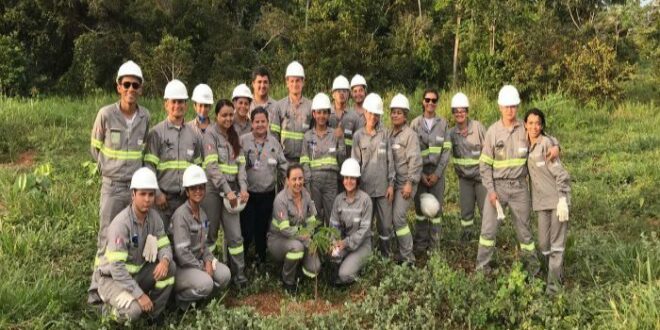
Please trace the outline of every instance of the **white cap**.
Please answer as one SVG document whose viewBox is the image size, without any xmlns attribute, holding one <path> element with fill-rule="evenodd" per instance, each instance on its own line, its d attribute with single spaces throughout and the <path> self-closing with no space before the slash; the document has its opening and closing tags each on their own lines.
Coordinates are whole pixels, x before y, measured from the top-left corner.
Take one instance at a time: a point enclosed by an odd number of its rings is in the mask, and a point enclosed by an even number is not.
<svg viewBox="0 0 660 330">
<path fill-rule="evenodd" d="M 329 110 L 331 109 L 331 105 L 329 97 L 324 93 L 319 93 L 317 94 L 316 94 L 312 101 L 311 109 L 312 111 L 319 110 Z"/>
<path fill-rule="evenodd" d="M 188 100 L 188 95 L 186 87 L 180 80 L 174 79 L 167 84 L 164 93 L 164 99 L 181 100 Z"/>
<path fill-rule="evenodd" d="M 360 166 L 357 160 L 353 158 L 347 158 L 343 163 L 341 167 L 340 175 L 346 177 L 352 177 L 359 178 L 361 175 L 360 170 Z"/>
<path fill-rule="evenodd" d="M 285 77 L 300 77 L 304 78 L 305 76 L 303 67 L 299 62 L 295 61 L 293 61 L 288 65 L 286 70 Z"/>
<path fill-rule="evenodd" d="M 228 198 L 223 198 L 223 203 L 225 207 L 230 214 L 237 214 L 241 212 L 245 207 L 247 203 L 242 203 L 239 198 L 237 201 L 236 207 L 232 208 Z"/>
<path fill-rule="evenodd" d="M 143 78 L 141 69 L 136 63 L 131 60 L 129 60 L 121 65 L 119 69 L 118 69 L 116 81 L 118 83 L 123 76 L 134 76 L 140 79 L 141 82 L 143 82 Z"/>
<path fill-rule="evenodd" d="M 193 101 L 200 104 L 208 104 L 212 105 L 214 102 L 213 97 L 213 93 L 211 89 L 208 85 L 204 84 L 198 84 L 194 89 L 192 95 L 192 101 Z"/>
<path fill-rule="evenodd" d="M 353 87 L 361 85 L 367 87 L 367 83 L 365 79 L 362 75 L 358 74 L 357 74 L 353 76 L 350 83 L 350 87 L 353 88 Z"/>
<path fill-rule="evenodd" d="M 469 108 L 469 103 L 468 99 L 466 95 L 460 92 L 455 94 L 452 98 L 451 103 L 451 108 Z"/>
<path fill-rule="evenodd" d="M 363 104 L 363 108 L 368 112 L 375 114 L 381 115 L 384 113 L 383 110 L 383 103 L 382 99 L 378 94 L 374 93 L 371 93 L 366 96 L 364 101 Z"/>
<path fill-rule="evenodd" d="M 253 96 L 251 91 L 247 85 L 245 84 L 241 84 L 237 86 L 233 89 L 232 96 L 232 101 L 236 99 L 237 98 L 243 97 L 248 98 L 252 101 L 253 100 Z"/>
<path fill-rule="evenodd" d="M 185 188 L 207 183 L 208 181 L 204 170 L 200 166 L 196 165 L 192 165 L 187 167 L 183 174 L 182 181 L 182 186 Z"/>
<path fill-rule="evenodd" d="M 500 89 L 498 97 L 498 105 L 503 106 L 515 106 L 519 105 L 521 101 L 517 90 L 514 86 L 510 85 L 505 85 Z"/>
<path fill-rule="evenodd" d="M 428 193 L 422 193 L 420 196 L 420 208 L 422 212 L 425 216 L 429 218 L 433 218 L 437 216 L 437 215 L 440 210 L 440 205 L 437 199 L 432 194 Z"/>
<path fill-rule="evenodd" d="M 338 75 L 334 80 L 332 86 L 332 91 L 339 90 L 350 90 L 350 87 L 348 79 L 342 75 Z"/>
<path fill-rule="evenodd" d="M 403 109 L 407 111 L 409 111 L 410 110 L 409 101 L 405 95 L 399 93 L 394 96 L 391 101 L 390 105 L 390 109 L 396 109 L 394 108 Z"/>
<path fill-rule="evenodd" d="M 132 177 L 131 182 L 130 189 L 152 189 L 156 190 L 159 189 L 156 176 L 154 172 L 146 167 L 142 167 L 135 171 Z"/>
</svg>

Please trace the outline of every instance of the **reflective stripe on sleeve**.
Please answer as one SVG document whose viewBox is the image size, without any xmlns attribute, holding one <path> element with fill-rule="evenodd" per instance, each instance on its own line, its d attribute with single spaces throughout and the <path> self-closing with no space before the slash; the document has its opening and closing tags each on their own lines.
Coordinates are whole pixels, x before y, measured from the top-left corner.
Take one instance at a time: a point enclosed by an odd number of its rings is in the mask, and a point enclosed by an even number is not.
<svg viewBox="0 0 660 330">
<path fill-rule="evenodd" d="M 303 250 L 298 252 L 288 252 L 286 255 L 286 259 L 291 260 L 299 260 L 303 258 L 304 254 Z"/>
<path fill-rule="evenodd" d="M 286 130 L 282 130 L 282 138 L 284 139 L 299 140 L 303 140 L 304 136 L 304 133 L 300 132 L 290 131 Z"/>
<path fill-rule="evenodd" d="M 157 242 L 157 245 L 159 249 L 171 244 L 170 243 L 169 238 L 165 235 L 161 237 L 160 237 Z"/>
</svg>

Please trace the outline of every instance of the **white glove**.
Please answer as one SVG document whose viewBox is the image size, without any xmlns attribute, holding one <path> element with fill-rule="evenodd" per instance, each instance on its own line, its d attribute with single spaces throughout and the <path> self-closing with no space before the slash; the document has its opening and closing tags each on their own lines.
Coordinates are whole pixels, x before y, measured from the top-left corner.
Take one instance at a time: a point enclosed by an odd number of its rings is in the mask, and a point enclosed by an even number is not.
<svg viewBox="0 0 660 330">
<path fill-rule="evenodd" d="M 115 298 L 116 302 L 116 306 L 121 309 L 124 309 L 128 308 L 134 299 L 134 297 L 127 291 L 123 291 Z"/>
<path fill-rule="evenodd" d="M 156 261 L 158 252 L 158 247 L 157 238 L 150 234 L 147 237 L 143 252 L 143 256 L 147 262 L 152 263 Z"/>
<path fill-rule="evenodd" d="M 503 220 L 505 219 L 505 215 L 503 211 L 503 209 L 500 203 L 499 204 L 499 200 L 496 200 L 497 220 Z"/>
<path fill-rule="evenodd" d="M 560 197 L 558 201 L 557 208 L 557 212 L 558 220 L 561 222 L 565 222 L 569 220 L 569 211 L 567 203 L 566 197 Z"/>
<path fill-rule="evenodd" d="M 212 267 L 213 271 L 216 271 L 216 267 L 217 267 L 218 260 L 214 257 L 212 261 Z"/>
</svg>

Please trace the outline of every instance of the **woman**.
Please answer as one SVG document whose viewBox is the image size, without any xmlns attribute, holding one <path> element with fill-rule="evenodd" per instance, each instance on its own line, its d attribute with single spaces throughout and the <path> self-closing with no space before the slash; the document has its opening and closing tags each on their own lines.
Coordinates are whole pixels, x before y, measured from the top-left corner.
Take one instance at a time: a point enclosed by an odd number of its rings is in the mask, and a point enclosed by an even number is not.
<svg viewBox="0 0 660 330">
<path fill-rule="evenodd" d="M 410 110 L 409 101 L 403 94 L 396 94 L 390 104 L 392 129 L 390 133 L 390 137 L 395 173 L 395 188 L 393 206 L 393 226 L 398 242 L 400 262 L 411 263 L 415 261 L 413 253 L 413 239 L 407 221 L 407 211 L 415 195 L 422 171 L 422 162 L 417 134 L 407 126 L 407 115 Z M 416 228 L 416 239 L 419 231 L 427 229 Z"/>
<path fill-rule="evenodd" d="M 319 92 L 312 101 L 312 128 L 304 134 L 302 150 L 300 162 L 303 167 L 306 188 L 310 191 L 318 212 L 324 224 L 328 224 L 332 206 L 337 194 L 338 165 L 345 159 L 345 146 L 342 130 L 331 130 L 328 126 L 331 105 L 328 95 Z"/>
<path fill-rule="evenodd" d="M 207 185 L 207 195 L 202 205 L 208 214 L 210 222 L 207 243 L 211 249 L 214 249 L 220 222 L 222 220 L 225 244 L 229 253 L 229 262 L 234 283 L 241 287 L 248 281 L 244 274 L 244 251 L 238 212 L 234 209 L 248 202 L 247 181 L 245 167 L 245 160 L 239 142 L 239 138 L 233 126 L 234 109 L 232 104 L 229 100 L 223 99 L 217 102 L 215 109 L 216 117 L 216 123 L 210 127 L 204 137 L 204 149 L 206 153 L 204 164 L 211 184 Z M 231 209 L 223 204 L 222 198 L 227 199 Z"/>
<path fill-rule="evenodd" d="M 569 218 L 570 188 L 570 177 L 558 158 L 553 161 L 546 160 L 546 153 L 556 144 L 544 133 L 545 123 L 545 116 L 539 109 L 533 108 L 526 113 L 524 120 L 530 146 L 527 162 L 531 182 L 532 202 L 532 207 L 538 216 L 538 232 L 539 246 L 548 266 L 548 272 L 546 293 L 553 294 L 559 290 L 562 279 L 562 266 Z"/>
<path fill-rule="evenodd" d="M 200 136 L 203 136 L 211 123 L 209 116 L 209 112 L 214 102 L 213 99 L 213 94 L 211 88 L 205 84 L 199 84 L 194 88 L 192 96 L 193 106 L 196 113 L 196 117 L 187 123 L 187 124 L 192 126 Z"/>
<path fill-rule="evenodd" d="M 363 191 L 358 189 L 360 177 L 360 165 L 355 159 L 349 158 L 342 164 L 341 173 L 343 177 L 343 184 L 345 191 L 338 195 L 334 203 L 330 220 L 331 226 L 338 229 L 341 234 L 341 240 L 334 243 L 331 251 L 330 260 L 336 265 L 338 273 L 333 274 L 334 284 L 349 284 L 355 281 L 359 272 L 363 268 L 371 254 L 371 223 L 372 207 L 371 198 Z"/>
<path fill-rule="evenodd" d="M 366 192 L 371 197 L 374 210 L 377 220 L 377 228 L 379 235 L 379 249 L 384 256 L 390 257 L 390 239 L 392 235 L 392 203 L 394 195 L 394 185 L 395 173 L 390 142 L 387 131 L 380 124 L 380 117 L 383 113 L 383 102 L 379 94 L 369 93 L 363 103 L 366 121 L 365 127 L 356 133 L 353 138 L 352 158 L 356 159 L 361 167 L 361 175 L 360 189 Z"/>
<path fill-rule="evenodd" d="M 253 96 L 248 86 L 244 84 L 240 84 L 234 88 L 232 95 L 232 100 L 235 110 L 235 114 L 233 124 L 235 130 L 239 137 L 250 132 L 251 128 L 250 120 L 248 116 L 251 103 L 253 99 Z"/>
<path fill-rule="evenodd" d="M 177 267 L 175 279 L 175 298 L 180 308 L 185 309 L 193 302 L 209 297 L 215 288 L 225 289 L 229 283 L 231 276 L 229 268 L 217 260 L 205 243 L 210 220 L 200 205 L 204 199 L 206 191 L 207 178 L 203 169 L 196 165 L 191 165 L 183 172 L 183 185 L 188 201 L 178 208 L 172 217 L 173 237 Z"/>
<path fill-rule="evenodd" d="M 276 196 L 273 208 L 272 222 L 268 236 L 268 249 L 277 261 L 283 261 L 282 280 L 284 288 L 288 291 L 294 291 L 296 287 L 296 274 L 301 261 L 303 275 L 314 279 L 320 271 L 321 263 L 318 255 L 309 253 L 308 249 L 313 231 L 318 224 L 316 217 L 316 209 L 308 191 L 304 187 L 304 176 L 302 167 L 298 164 L 288 166 L 287 173 L 287 186 Z"/>
<path fill-rule="evenodd" d="M 255 243 L 258 263 L 265 263 L 266 253 L 266 237 L 271 220 L 269 216 L 272 212 L 279 179 L 283 180 L 286 174 L 287 163 L 281 146 L 274 136 L 268 133 L 269 123 L 268 112 L 262 107 L 257 107 L 251 112 L 252 132 L 241 137 L 241 145 L 246 158 L 246 167 L 249 198 L 247 205 L 240 215 L 241 229 L 245 250 L 249 252 L 249 247 L 254 240 Z"/>
</svg>

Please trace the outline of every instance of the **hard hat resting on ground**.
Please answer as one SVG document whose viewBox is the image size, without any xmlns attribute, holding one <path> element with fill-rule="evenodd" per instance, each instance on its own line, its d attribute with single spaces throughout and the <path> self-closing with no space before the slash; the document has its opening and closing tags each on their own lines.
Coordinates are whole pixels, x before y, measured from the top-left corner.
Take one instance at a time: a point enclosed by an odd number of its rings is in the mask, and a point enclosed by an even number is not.
<svg viewBox="0 0 660 330">
<path fill-rule="evenodd" d="M 365 79 L 362 75 L 358 74 L 355 74 L 352 78 L 350 83 L 350 87 L 352 88 L 356 86 L 360 86 L 361 85 L 367 87 L 367 83 Z"/>
<path fill-rule="evenodd" d="M 382 115 L 383 113 L 383 103 L 382 99 L 378 94 L 374 93 L 371 93 L 366 96 L 364 101 L 363 104 L 363 108 L 368 112 L 375 114 Z"/>
<path fill-rule="evenodd" d="M 303 67 L 299 62 L 295 61 L 292 61 L 287 67 L 285 77 L 299 77 L 304 78 L 305 76 Z"/>
<path fill-rule="evenodd" d="M 460 92 L 455 94 L 452 98 L 451 103 L 451 108 L 469 108 L 469 103 L 468 99 L 466 95 Z"/>
<path fill-rule="evenodd" d="M 505 85 L 500 89 L 498 97 L 498 105 L 503 106 L 514 106 L 519 105 L 521 101 L 517 90 L 514 86 L 510 85 Z"/>
<path fill-rule="evenodd" d="M 186 188 L 199 185 L 204 184 L 208 182 L 205 172 L 200 166 L 196 165 L 191 165 L 184 171 L 182 181 L 182 187 Z"/>
<path fill-rule="evenodd" d="M 422 212 L 425 216 L 429 218 L 433 218 L 437 216 L 437 215 L 440 210 L 440 205 L 438 201 L 432 194 L 428 193 L 422 193 L 420 196 L 420 207 Z"/>
<path fill-rule="evenodd" d="M 251 91 L 247 85 L 245 84 L 241 84 L 237 86 L 233 89 L 232 96 L 232 101 L 236 99 L 237 98 L 244 97 L 253 100 L 253 96 Z"/>
<path fill-rule="evenodd" d="M 142 167 L 135 171 L 132 177 L 131 182 L 130 189 L 152 189 L 156 190 L 159 189 L 156 176 L 154 172 L 146 167 Z"/>
<path fill-rule="evenodd" d="M 191 99 L 195 102 L 201 104 L 207 104 L 212 105 L 214 102 L 213 97 L 213 93 L 211 89 L 208 85 L 204 84 L 199 84 L 194 88 Z"/>
<path fill-rule="evenodd" d="M 141 83 L 144 80 L 142 74 L 141 68 L 134 62 L 130 60 L 121 65 L 119 69 L 118 69 L 116 81 L 118 83 L 123 76 L 134 76 L 140 79 Z"/>
<path fill-rule="evenodd" d="M 317 110 L 327 110 L 331 109 L 331 105 L 329 97 L 324 93 L 319 93 L 317 94 L 316 94 L 312 101 L 311 109 L 314 111 Z"/>
<path fill-rule="evenodd" d="M 390 105 L 390 109 L 394 109 L 397 108 L 405 110 L 407 112 L 410 110 L 409 101 L 407 97 L 402 94 L 399 93 L 394 96 L 391 101 Z"/>
<path fill-rule="evenodd" d="M 168 83 L 165 89 L 164 95 L 164 99 L 179 100 L 188 100 L 188 95 L 186 87 L 180 80 L 174 79 Z"/>
<path fill-rule="evenodd" d="M 349 82 L 347 78 L 342 75 L 338 75 L 334 80 L 332 86 L 332 91 L 339 90 L 349 90 L 350 88 Z"/>
<path fill-rule="evenodd" d="M 341 167 L 340 175 L 346 177 L 352 177 L 359 178 L 361 175 L 360 170 L 360 166 L 357 160 L 353 158 L 347 158 L 343 163 Z"/>
</svg>

